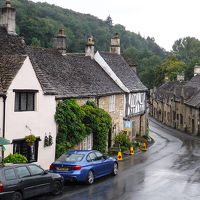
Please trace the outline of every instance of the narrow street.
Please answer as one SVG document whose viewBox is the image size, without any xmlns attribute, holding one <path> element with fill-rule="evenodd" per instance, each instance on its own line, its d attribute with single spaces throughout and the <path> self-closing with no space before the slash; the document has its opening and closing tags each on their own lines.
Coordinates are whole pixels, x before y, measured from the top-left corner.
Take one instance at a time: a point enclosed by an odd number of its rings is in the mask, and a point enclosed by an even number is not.
<svg viewBox="0 0 200 200">
<path fill-rule="evenodd" d="M 200 196 L 199 183 L 200 185 L 200 139 L 188 135 L 167 127 L 151 118 L 150 123 L 150 135 L 156 142 L 147 151 L 136 154 L 131 158 L 119 163 L 119 175 L 115 177 L 109 176 L 96 180 L 93 185 L 89 186 L 82 184 L 72 184 L 65 185 L 63 194 L 57 197 L 48 196 L 48 200 L 146 200 L 144 199 L 153 200 L 197 200 Z M 47 195 L 39 197 L 33 198 L 30 200 L 42 200 L 47 199 Z"/>
</svg>

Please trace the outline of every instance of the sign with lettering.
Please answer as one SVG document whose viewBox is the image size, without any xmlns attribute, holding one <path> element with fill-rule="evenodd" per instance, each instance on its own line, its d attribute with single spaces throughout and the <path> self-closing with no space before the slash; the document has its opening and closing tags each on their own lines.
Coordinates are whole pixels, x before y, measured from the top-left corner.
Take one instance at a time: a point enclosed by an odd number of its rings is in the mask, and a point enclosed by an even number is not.
<svg viewBox="0 0 200 200">
<path fill-rule="evenodd" d="M 132 131 L 132 121 L 126 120 L 124 120 L 124 131 Z"/>
</svg>

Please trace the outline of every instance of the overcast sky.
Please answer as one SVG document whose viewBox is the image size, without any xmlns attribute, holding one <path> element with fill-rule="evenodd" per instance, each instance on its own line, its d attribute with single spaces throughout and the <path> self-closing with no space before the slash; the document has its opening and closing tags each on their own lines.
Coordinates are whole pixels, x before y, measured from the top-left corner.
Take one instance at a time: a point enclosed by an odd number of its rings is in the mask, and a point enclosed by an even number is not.
<svg viewBox="0 0 200 200">
<path fill-rule="evenodd" d="M 46 2 L 57 5 L 64 8 L 71 9 L 78 12 L 89 14 L 93 15 L 99 18 L 105 20 L 109 14 L 112 19 L 114 24 L 120 24 L 125 26 L 127 30 L 137 33 L 139 33 L 144 37 L 150 36 L 155 38 L 156 43 L 167 50 L 171 50 L 173 44 L 175 40 L 188 36 L 195 37 L 200 39 L 200 26 L 199 22 L 200 16 L 200 0 L 32 0 L 35 2 Z"/>
</svg>

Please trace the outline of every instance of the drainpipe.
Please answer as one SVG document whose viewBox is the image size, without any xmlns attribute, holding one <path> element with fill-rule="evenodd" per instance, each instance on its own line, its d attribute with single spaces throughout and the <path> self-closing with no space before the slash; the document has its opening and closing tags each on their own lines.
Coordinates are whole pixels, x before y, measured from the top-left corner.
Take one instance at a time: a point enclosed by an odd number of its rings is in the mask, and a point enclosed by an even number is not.
<svg viewBox="0 0 200 200">
<path fill-rule="evenodd" d="M 5 93 L 2 95 L 1 96 L 3 99 L 3 138 L 5 138 L 5 120 L 6 106 L 6 102 L 7 96 Z M 4 157 L 4 152 L 2 149 L 2 160 Z"/>
</svg>

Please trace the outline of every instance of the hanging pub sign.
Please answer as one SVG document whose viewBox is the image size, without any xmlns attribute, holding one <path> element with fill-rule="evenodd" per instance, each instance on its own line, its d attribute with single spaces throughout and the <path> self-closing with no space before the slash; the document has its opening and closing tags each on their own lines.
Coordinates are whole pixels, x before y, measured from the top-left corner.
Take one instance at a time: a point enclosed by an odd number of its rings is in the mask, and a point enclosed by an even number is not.
<svg viewBox="0 0 200 200">
<path fill-rule="evenodd" d="M 132 131 L 132 121 L 126 120 L 124 120 L 124 131 L 128 131 L 128 132 Z"/>
</svg>

